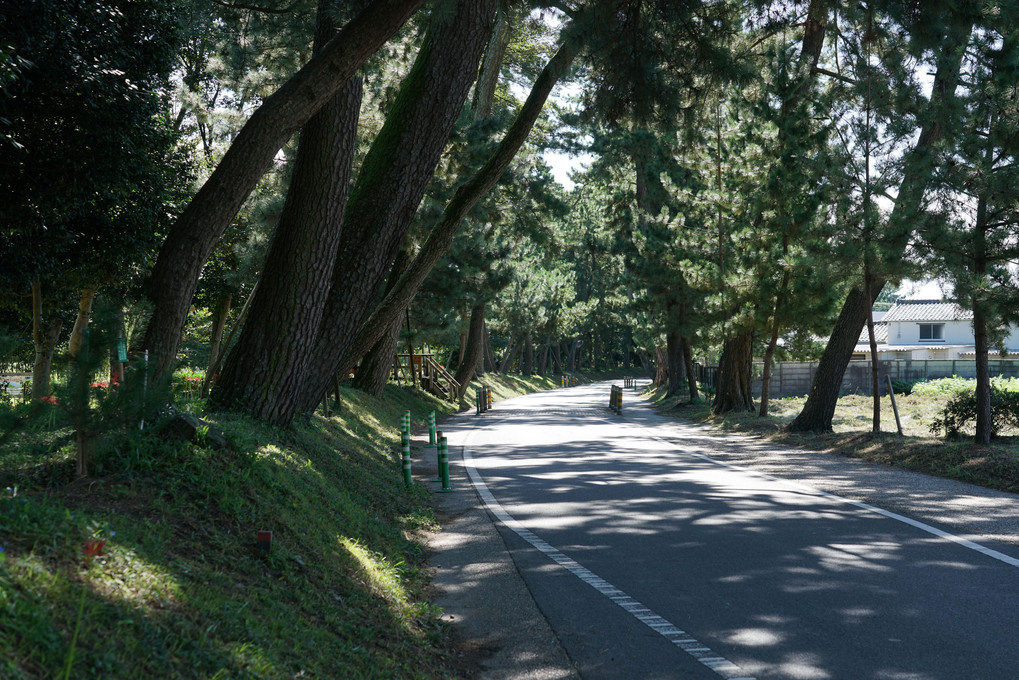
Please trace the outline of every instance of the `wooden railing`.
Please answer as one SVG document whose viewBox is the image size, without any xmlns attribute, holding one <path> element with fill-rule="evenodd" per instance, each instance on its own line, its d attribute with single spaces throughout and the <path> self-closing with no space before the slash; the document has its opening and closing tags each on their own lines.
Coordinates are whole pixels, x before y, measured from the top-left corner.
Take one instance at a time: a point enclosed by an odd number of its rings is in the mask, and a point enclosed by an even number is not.
<svg viewBox="0 0 1019 680">
<path fill-rule="evenodd" d="M 397 369 L 403 373 L 407 378 L 419 384 L 424 389 L 444 399 L 454 402 L 459 398 L 460 385 L 450 373 L 435 360 L 433 354 L 397 354 Z M 412 366 L 413 372 L 407 369 Z"/>
</svg>

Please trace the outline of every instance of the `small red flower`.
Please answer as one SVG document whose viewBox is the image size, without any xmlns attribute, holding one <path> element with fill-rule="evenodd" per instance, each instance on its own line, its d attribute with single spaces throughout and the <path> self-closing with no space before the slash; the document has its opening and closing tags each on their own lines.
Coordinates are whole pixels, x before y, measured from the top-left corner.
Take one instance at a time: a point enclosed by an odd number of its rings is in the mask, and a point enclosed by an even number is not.
<svg viewBox="0 0 1019 680">
<path fill-rule="evenodd" d="M 44 396 L 39 398 L 40 402 L 48 404 L 54 406 L 58 405 L 58 401 L 57 397 L 52 395 L 47 395 L 49 396 Z"/>
<path fill-rule="evenodd" d="M 106 538 L 101 539 L 91 538 L 85 541 L 83 545 L 83 552 L 85 556 L 86 568 L 90 565 L 92 558 L 96 557 L 103 556 L 107 540 Z"/>
</svg>

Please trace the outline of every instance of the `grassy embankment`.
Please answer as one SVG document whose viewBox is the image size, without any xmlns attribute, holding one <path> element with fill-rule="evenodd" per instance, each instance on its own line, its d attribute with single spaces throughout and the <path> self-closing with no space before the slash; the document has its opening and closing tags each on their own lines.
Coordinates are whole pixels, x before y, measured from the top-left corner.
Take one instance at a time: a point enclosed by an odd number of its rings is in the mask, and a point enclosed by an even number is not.
<svg viewBox="0 0 1019 680">
<path fill-rule="evenodd" d="M 833 420 L 833 432 L 818 434 L 793 434 L 784 431 L 784 427 L 800 413 L 806 397 L 771 399 L 768 417 L 760 418 L 754 413 L 730 413 L 718 416 L 711 414 L 710 402 L 705 400 L 692 404 L 685 398 L 667 398 L 662 390 L 657 390 L 649 396 L 667 414 L 709 424 L 721 430 L 758 435 L 779 444 L 864 459 L 1007 491 L 1019 492 L 1019 432 L 1005 431 L 987 447 L 974 445 L 971 431 L 956 442 L 932 435 L 929 426 L 943 411 L 949 396 L 912 394 L 895 396 L 905 436 L 898 436 L 891 401 L 887 396 L 881 399 L 881 433 L 872 432 L 873 399 L 869 396 L 857 395 L 842 396 L 839 400 Z"/>
<path fill-rule="evenodd" d="M 415 430 L 423 428 L 432 409 L 441 417 L 455 408 L 417 390 L 389 386 L 383 401 L 352 389 L 343 389 L 341 409 L 328 418 L 318 415 L 282 431 L 236 414 L 202 414 L 230 442 L 230 449 L 214 450 L 201 441 L 176 440 L 151 428 L 142 433 L 108 435 L 97 444 L 92 477 L 74 480 L 74 456 L 67 416 L 55 409 L 18 429 L 0 447 L 0 678 L 439 678 L 456 676 L 456 653 L 426 594 L 425 554 L 416 532 L 437 528 L 426 488 L 404 488 L 399 465 L 399 418 L 410 409 Z M 558 386 L 558 378 L 488 377 L 496 399 Z M 273 531 L 272 553 L 263 556 L 255 544 L 257 530 Z"/>
</svg>

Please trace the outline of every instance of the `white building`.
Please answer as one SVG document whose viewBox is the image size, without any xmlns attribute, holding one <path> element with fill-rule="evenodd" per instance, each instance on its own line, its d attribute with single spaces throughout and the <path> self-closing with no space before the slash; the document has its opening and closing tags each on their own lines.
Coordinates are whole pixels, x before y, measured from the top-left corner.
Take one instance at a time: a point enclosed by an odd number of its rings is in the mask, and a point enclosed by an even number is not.
<svg viewBox="0 0 1019 680">
<path fill-rule="evenodd" d="M 953 302 L 917 299 L 913 300 L 899 300 L 883 316 L 879 322 L 875 312 L 875 330 L 878 358 L 882 360 L 942 360 L 973 359 L 975 355 L 974 333 L 972 325 L 973 313 Z M 870 358 L 869 334 L 865 328 L 853 353 L 853 360 L 866 360 Z M 1012 327 L 1005 341 L 1005 347 L 1010 354 L 1019 352 L 1019 329 Z"/>
</svg>

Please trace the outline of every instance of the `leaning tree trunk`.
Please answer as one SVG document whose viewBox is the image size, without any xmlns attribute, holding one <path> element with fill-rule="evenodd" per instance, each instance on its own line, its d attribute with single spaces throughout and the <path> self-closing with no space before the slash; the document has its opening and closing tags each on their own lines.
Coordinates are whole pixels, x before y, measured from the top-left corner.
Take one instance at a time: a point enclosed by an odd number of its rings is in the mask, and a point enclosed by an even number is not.
<svg viewBox="0 0 1019 680">
<path fill-rule="evenodd" d="M 381 397 L 391 372 L 398 349 L 401 324 L 399 318 L 391 324 L 388 332 L 372 348 L 362 360 L 359 366 L 353 383 L 354 387 L 376 397 Z"/>
<path fill-rule="evenodd" d="M 263 101 L 242 128 L 213 173 L 177 219 L 161 248 L 148 285 L 148 294 L 155 307 L 142 344 L 151 351 L 156 376 L 165 376 L 173 365 L 190 305 L 202 270 L 214 248 L 252 190 L 271 164 L 279 149 L 321 109 L 369 57 L 391 37 L 422 4 L 421 0 L 375 0 L 279 89 Z"/>
<path fill-rule="evenodd" d="M 753 334 L 752 330 L 744 329 L 725 339 L 719 363 L 718 380 L 713 408 L 713 413 L 720 414 L 732 411 L 754 411 L 754 404 L 751 390 Z"/>
<path fill-rule="evenodd" d="M 212 373 L 215 367 L 221 364 L 220 354 L 223 349 L 222 342 L 232 303 L 232 294 L 229 294 L 220 299 L 214 308 L 210 338 L 210 358 L 207 372 Z"/>
<path fill-rule="evenodd" d="M 492 28 L 498 0 L 458 0 L 452 17 L 435 13 L 425 41 L 379 133 L 363 161 L 349 201 L 333 280 L 312 358 L 317 369 L 306 374 L 300 402 L 301 409 L 311 412 L 328 388 L 332 374 L 347 371 L 388 328 L 393 318 L 374 320 L 373 337 L 353 342 L 367 317 L 419 205 L 477 73 L 479 62 Z M 393 316 L 399 317 L 409 304 L 410 296 L 395 306 Z"/>
<path fill-rule="evenodd" d="M 915 216 L 922 211 L 922 200 L 934 169 L 933 159 L 937 144 L 943 138 L 950 116 L 945 112 L 950 108 L 959 79 L 962 58 L 972 30 L 971 18 L 955 16 L 948 38 L 939 56 L 932 91 L 921 132 L 915 145 L 905 156 L 904 172 L 889 223 L 898 226 L 898 233 L 891 234 L 892 249 L 904 254 Z M 861 333 L 869 310 L 887 281 L 877 276 L 872 285 L 872 296 L 870 300 L 860 286 L 854 287 L 847 297 L 819 363 L 804 407 L 787 428 L 794 432 L 832 430 L 832 422 L 844 374 Z"/>
<path fill-rule="evenodd" d="M 432 229 L 415 258 L 394 289 L 388 294 L 361 326 L 344 357 L 340 361 L 341 368 L 374 342 L 391 317 L 398 316 L 437 262 L 448 250 L 460 224 L 467 214 L 498 182 L 529 135 L 553 87 L 569 69 L 574 59 L 584 45 L 586 23 L 574 21 L 567 29 L 563 44 L 538 76 L 531 91 L 505 136 L 482 167 L 465 183 L 460 186 L 446 206 L 441 222 Z M 602 9 L 600 3 L 596 3 L 595 15 Z"/>
<path fill-rule="evenodd" d="M 497 370 L 489 329 L 487 323 L 486 323 L 484 335 L 484 359 L 486 372 L 496 372 Z"/>
<path fill-rule="evenodd" d="M 235 345 L 231 350 L 211 394 L 213 402 L 225 407 L 239 407 L 275 426 L 287 426 L 293 419 L 320 325 L 334 267 L 355 149 L 363 88 L 361 78 L 352 78 L 306 125 L 300 137 L 296 162 L 286 199 L 245 324 Z M 335 30 L 329 16 L 335 0 L 319 0 L 316 48 L 327 42 Z"/>
<path fill-rule="evenodd" d="M 398 351 L 399 337 L 402 324 L 401 318 L 396 318 L 391 323 L 386 335 L 379 339 L 361 360 L 353 382 L 354 387 L 376 397 L 381 397 L 386 385 Z M 393 285 L 410 260 L 410 245 L 406 239 L 389 274 L 388 288 Z"/>
<path fill-rule="evenodd" d="M 463 398 L 474 375 L 475 369 L 483 351 L 482 345 L 484 333 L 485 313 L 485 303 L 480 303 L 472 308 L 468 336 L 467 349 L 465 356 L 454 377 L 460 387 L 457 397 Z"/>
</svg>

